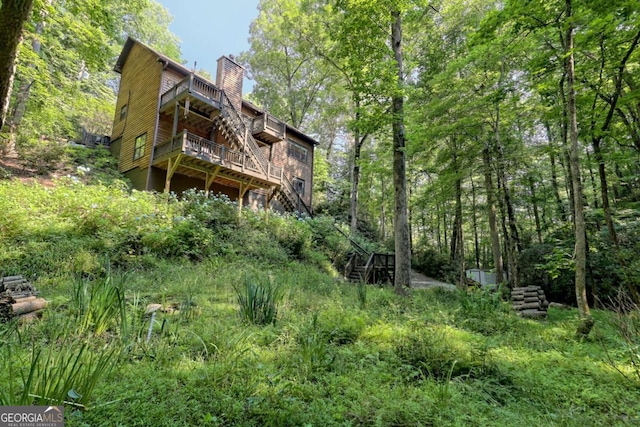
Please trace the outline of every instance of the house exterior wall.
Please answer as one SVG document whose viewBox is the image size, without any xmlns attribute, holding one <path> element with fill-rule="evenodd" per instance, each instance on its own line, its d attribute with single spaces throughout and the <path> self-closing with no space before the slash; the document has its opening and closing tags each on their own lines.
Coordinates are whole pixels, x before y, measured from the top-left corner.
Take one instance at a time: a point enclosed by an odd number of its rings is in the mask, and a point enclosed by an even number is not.
<svg viewBox="0 0 640 427">
<path fill-rule="evenodd" d="M 155 127 L 161 79 L 162 65 L 157 59 L 157 55 L 148 49 L 136 43 L 132 48 L 122 70 L 112 134 L 112 140 L 122 137 L 119 156 L 119 169 L 122 173 L 137 168 L 148 169 L 155 133 Z M 143 154 L 139 159 L 133 160 L 135 139 L 146 132 L 147 136 Z M 121 119 L 120 115 L 122 108 L 125 104 L 127 109 L 126 115 Z"/>
<path fill-rule="evenodd" d="M 284 173 L 292 183 L 296 177 L 305 181 L 305 190 L 302 199 L 307 206 L 311 206 L 312 201 L 313 171 L 313 163 L 314 149 L 313 145 L 293 135 L 287 135 L 287 140 L 272 145 L 271 152 L 271 161 L 278 166 L 283 167 Z M 306 163 L 294 157 L 289 154 L 289 140 L 306 148 L 308 153 Z"/>
</svg>

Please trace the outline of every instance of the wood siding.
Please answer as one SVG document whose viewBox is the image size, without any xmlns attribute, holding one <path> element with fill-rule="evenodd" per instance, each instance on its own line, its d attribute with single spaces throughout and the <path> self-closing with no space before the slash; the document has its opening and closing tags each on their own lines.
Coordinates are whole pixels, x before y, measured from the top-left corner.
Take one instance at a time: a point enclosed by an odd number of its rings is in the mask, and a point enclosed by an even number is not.
<svg viewBox="0 0 640 427">
<path fill-rule="evenodd" d="M 306 205 L 311 207 L 312 199 L 313 177 L 313 166 L 314 146 L 295 137 L 290 134 L 287 138 L 304 147 L 308 150 L 307 162 L 302 162 L 296 158 L 288 156 L 288 140 L 273 144 L 272 149 L 272 162 L 278 166 L 283 167 L 284 173 L 292 182 L 295 177 L 305 181 L 305 192 L 302 198 Z"/>
<path fill-rule="evenodd" d="M 164 74 L 163 81 L 163 87 L 161 93 L 164 93 L 173 88 L 175 84 L 182 80 L 186 75 L 179 72 L 170 68 L 169 68 L 162 73 Z"/>
<path fill-rule="evenodd" d="M 122 75 L 116 108 L 112 139 L 122 138 L 119 160 L 119 170 L 124 173 L 136 167 L 148 168 L 155 134 L 155 128 L 161 79 L 162 65 L 158 60 L 157 55 L 145 47 L 135 43 L 122 69 Z M 146 144 L 143 156 L 137 160 L 133 161 L 135 138 L 147 132 Z M 120 116 L 121 108 L 127 104 L 127 115 L 121 121 Z"/>
</svg>

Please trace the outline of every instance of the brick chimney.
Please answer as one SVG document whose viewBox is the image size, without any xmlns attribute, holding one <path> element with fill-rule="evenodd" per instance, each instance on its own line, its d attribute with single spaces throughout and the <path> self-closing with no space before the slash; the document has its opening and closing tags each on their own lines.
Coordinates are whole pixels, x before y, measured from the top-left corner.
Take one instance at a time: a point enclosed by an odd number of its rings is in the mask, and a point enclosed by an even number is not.
<svg viewBox="0 0 640 427">
<path fill-rule="evenodd" d="M 221 56 L 217 62 L 217 67 L 216 84 L 219 88 L 223 89 L 234 107 L 240 114 L 242 103 L 242 92 L 243 80 L 245 69 L 234 60 L 233 56 Z"/>
</svg>

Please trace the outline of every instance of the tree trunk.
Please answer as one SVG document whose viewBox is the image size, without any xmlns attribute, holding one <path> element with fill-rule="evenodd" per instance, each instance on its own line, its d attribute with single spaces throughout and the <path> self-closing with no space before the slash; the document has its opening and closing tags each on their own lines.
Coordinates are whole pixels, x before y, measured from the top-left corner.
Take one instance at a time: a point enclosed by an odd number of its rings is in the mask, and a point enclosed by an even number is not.
<svg viewBox="0 0 640 427">
<path fill-rule="evenodd" d="M 447 248 L 448 246 L 448 237 L 449 239 L 448 232 L 448 225 L 446 211 L 447 213 L 447 208 L 446 203 L 442 203 L 440 212 L 442 220 L 443 237 L 443 241 L 442 248 Z"/>
<path fill-rule="evenodd" d="M 574 83 L 575 79 L 574 48 L 574 24 L 572 20 L 572 0 L 565 0 L 566 10 L 566 17 L 568 24 L 565 40 L 565 68 L 567 79 L 567 105 L 568 125 L 570 165 L 572 176 L 572 184 L 574 196 L 575 250 L 574 256 L 575 262 L 575 289 L 580 320 L 580 324 L 576 332 L 578 336 L 588 337 L 594 322 L 591 316 L 587 299 L 586 286 L 586 231 L 584 215 L 583 192 L 581 180 L 577 122 L 576 97 Z"/>
<path fill-rule="evenodd" d="M 7 151 L 11 152 L 15 150 L 15 142 L 17 139 L 17 133 L 27 108 L 27 104 L 30 94 L 31 89 L 35 81 L 32 79 L 21 79 L 18 92 L 15 98 L 14 106 L 9 119 L 9 142 Z M 40 55 L 41 49 L 41 42 L 40 37 L 44 29 L 48 6 L 51 4 L 51 0 L 49 0 L 44 8 L 40 12 L 40 20 L 36 25 L 35 35 L 31 44 L 33 52 L 37 55 Z M 31 63 L 28 67 L 35 68 L 35 64 Z"/>
<path fill-rule="evenodd" d="M 459 273 L 459 284 L 462 289 L 466 289 L 467 285 L 465 278 L 465 257 L 463 232 L 462 223 L 462 178 L 458 175 L 455 181 L 455 190 L 456 194 L 454 222 L 451 243 L 452 241 L 452 259 L 457 262 Z M 455 151 L 453 156 L 454 170 L 458 171 L 457 158 Z"/>
<path fill-rule="evenodd" d="M 536 229 L 536 232 L 539 244 L 543 243 L 542 237 L 542 233 L 537 199 L 535 189 L 535 184 L 532 176 L 530 174 L 528 177 L 528 182 L 530 189 L 532 199 L 533 211 Z"/>
<path fill-rule="evenodd" d="M 494 132 L 497 158 L 498 187 L 502 189 L 503 214 L 508 220 L 509 233 L 505 235 L 505 241 L 508 247 L 509 273 L 513 287 L 519 287 L 519 267 L 518 254 L 522 250 L 514 211 L 511 199 L 504 165 L 506 161 L 501 141 L 500 126 L 500 105 L 496 102 L 496 115 Z"/>
<path fill-rule="evenodd" d="M 556 164 L 555 157 L 555 151 L 553 145 L 553 141 L 550 127 L 546 122 L 545 124 L 549 146 L 549 152 L 551 167 L 552 188 L 553 188 L 555 198 L 558 212 L 557 212 L 563 222 L 567 222 L 567 214 L 559 193 L 559 186 L 557 176 Z"/>
<path fill-rule="evenodd" d="M 503 268 L 503 261 L 500 246 L 499 236 L 496 219 L 496 210 L 492 174 L 489 148 L 485 146 L 483 150 L 483 157 L 487 203 L 489 226 L 490 230 L 491 244 L 494 266 L 496 273 L 496 281 L 501 284 L 504 281 Z"/>
<path fill-rule="evenodd" d="M 350 228 L 351 234 L 355 234 L 357 231 L 358 197 L 360 173 L 360 160 L 361 148 L 367 137 L 367 135 L 361 136 L 359 130 L 354 130 L 354 150 L 352 174 L 352 185 L 350 199 Z M 359 112 L 360 104 L 359 100 L 356 100 L 356 113 L 355 118 L 357 124 L 360 115 Z"/>
<path fill-rule="evenodd" d="M 599 206 L 597 191 L 597 186 L 595 181 L 595 177 L 593 172 L 591 154 L 590 156 L 589 151 L 586 151 L 587 162 L 589 171 L 589 178 L 591 183 L 593 200 L 593 207 L 598 210 Z M 598 230 L 600 230 L 599 220 L 595 222 Z"/>
<path fill-rule="evenodd" d="M 395 240 L 395 292 L 399 294 L 405 294 L 405 289 L 411 285 L 411 258 L 407 207 L 405 143 L 404 116 L 403 109 L 404 105 L 403 84 L 404 80 L 403 69 L 402 42 L 402 21 L 399 11 L 393 10 L 391 14 L 393 19 L 391 31 L 391 43 L 397 67 L 398 77 L 398 90 L 392 98 L 393 130 L 393 153 L 395 200 L 394 234 Z"/>
<path fill-rule="evenodd" d="M 413 209 L 408 203 L 408 216 L 409 238 L 409 247 L 410 253 L 413 253 L 414 228 L 413 225 Z M 412 187 L 412 183 L 409 179 L 407 182 L 409 194 L 408 192 L 408 200 L 411 200 L 413 192 Z"/>
<path fill-rule="evenodd" d="M 381 188 L 381 225 L 380 230 L 382 239 L 386 241 L 386 202 L 385 197 L 386 191 L 385 187 L 384 174 L 382 173 L 380 174 Z"/>
<path fill-rule="evenodd" d="M 472 201 L 472 223 L 474 238 L 474 248 L 475 262 L 475 266 L 478 270 L 480 267 L 480 254 L 479 239 L 477 223 L 476 208 L 476 189 L 474 181 L 472 175 L 471 177 Z"/>
<path fill-rule="evenodd" d="M 441 215 L 440 202 L 436 200 L 436 224 L 437 240 L 438 252 L 442 254 L 442 242 L 441 225 L 440 218 L 441 220 Z"/>
<path fill-rule="evenodd" d="M 560 81 L 559 87 L 562 104 L 561 138 L 563 150 L 560 159 L 566 177 L 565 184 L 567 189 L 569 205 L 569 213 L 575 225 L 575 212 L 574 201 L 575 199 L 573 183 L 573 176 L 569 151 L 569 134 L 568 101 L 564 87 L 567 76 L 566 65 L 565 67 L 564 73 Z"/>
<path fill-rule="evenodd" d="M 0 10 L 0 53 L 0 130 L 4 126 L 11 96 L 11 92 L 16 63 L 17 50 L 22 38 L 22 29 L 25 22 L 28 18 L 32 8 L 33 0 L 3 0 Z"/>
</svg>

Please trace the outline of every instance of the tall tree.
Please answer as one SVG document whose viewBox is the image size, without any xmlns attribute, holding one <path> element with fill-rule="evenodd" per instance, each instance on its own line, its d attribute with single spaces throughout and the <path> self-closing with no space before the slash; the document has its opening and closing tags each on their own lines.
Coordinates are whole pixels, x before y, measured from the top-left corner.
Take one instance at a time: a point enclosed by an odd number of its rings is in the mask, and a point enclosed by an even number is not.
<svg viewBox="0 0 640 427">
<path fill-rule="evenodd" d="M 23 27 L 30 14 L 33 4 L 33 0 L 3 0 L 0 6 L 0 130 L 4 126 L 11 96 L 12 87 L 16 64 L 16 58 L 18 47 L 22 39 L 22 33 Z"/>
<path fill-rule="evenodd" d="M 320 106 L 329 107 L 322 99 L 329 98 L 335 103 L 340 102 L 333 90 L 339 80 L 336 70 L 316 55 L 305 35 L 307 28 L 313 24 L 309 22 L 313 17 L 313 10 L 306 9 L 301 0 L 261 0 L 258 7 L 259 15 L 251 24 L 249 43 L 250 50 L 241 54 L 241 59 L 247 66 L 249 74 L 256 82 L 252 94 L 252 98 L 273 114 L 299 128 L 307 125 Z"/>
<path fill-rule="evenodd" d="M 572 174 L 572 184 L 574 197 L 575 267 L 575 289 L 580 319 L 580 323 L 577 330 L 577 334 L 585 337 L 589 335 L 594 322 L 591 316 L 586 293 L 586 229 L 584 215 L 583 192 L 581 180 L 576 103 L 574 50 L 574 28 L 572 0 L 565 0 L 566 33 L 564 38 L 565 48 L 565 67 L 567 91 L 567 103 L 570 163 Z"/>
<path fill-rule="evenodd" d="M 20 140 L 23 147 L 33 146 L 36 150 L 47 141 L 78 137 L 81 129 L 109 134 L 115 100 L 115 87 L 117 83 L 110 69 L 128 34 L 133 36 L 174 58 L 179 59 L 178 39 L 165 28 L 171 18 L 162 6 L 151 0 L 111 0 L 100 2 L 88 2 L 80 0 L 35 0 L 37 12 L 27 27 L 27 41 L 32 46 L 21 48 L 18 59 L 15 84 L 17 92 L 12 101 L 11 113 L 7 118 L 10 141 L 17 140 L 18 135 L 23 136 Z"/>
<path fill-rule="evenodd" d="M 411 287 L 411 248 L 408 218 L 407 199 L 407 189 L 405 143 L 404 110 L 404 77 L 402 39 L 402 19 L 399 10 L 392 10 L 391 14 L 393 18 L 391 26 L 391 43 L 397 68 L 397 91 L 392 97 L 393 162 L 395 201 L 394 229 L 395 251 L 395 292 L 399 294 L 405 294 L 405 287 Z"/>
</svg>

